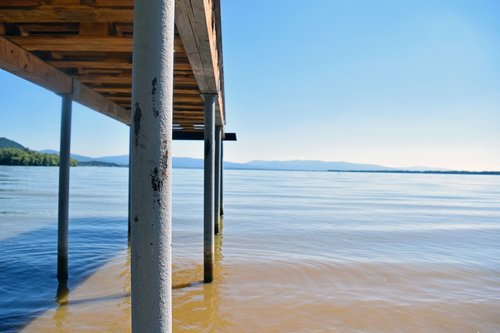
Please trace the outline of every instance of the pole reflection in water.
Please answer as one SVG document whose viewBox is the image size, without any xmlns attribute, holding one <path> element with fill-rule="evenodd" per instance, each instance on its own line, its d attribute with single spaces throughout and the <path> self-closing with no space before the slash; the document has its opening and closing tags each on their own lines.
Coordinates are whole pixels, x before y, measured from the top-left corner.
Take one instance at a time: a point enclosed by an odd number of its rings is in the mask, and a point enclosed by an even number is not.
<svg viewBox="0 0 500 333">
<path fill-rule="evenodd" d="M 69 289 L 66 281 L 61 283 L 58 283 L 58 287 L 56 293 L 56 301 L 59 305 L 63 305 L 67 304 L 68 299 Z"/>
<path fill-rule="evenodd" d="M 225 280 L 225 274 L 224 270 L 222 245 L 223 241 L 223 234 L 221 233 L 215 237 L 214 281 L 209 284 L 201 283 L 201 279 L 183 288 L 175 288 L 173 296 L 174 300 L 173 319 L 174 319 L 173 326 L 175 332 L 215 332 L 223 327 L 228 327 L 230 323 L 227 317 L 224 315 L 221 303 L 221 288 L 224 288 Z M 174 269 L 174 286 L 186 286 L 186 279 L 201 278 L 203 275 L 203 266 L 200 264 L 192 268 L 183 270 Z"/>
</svg>

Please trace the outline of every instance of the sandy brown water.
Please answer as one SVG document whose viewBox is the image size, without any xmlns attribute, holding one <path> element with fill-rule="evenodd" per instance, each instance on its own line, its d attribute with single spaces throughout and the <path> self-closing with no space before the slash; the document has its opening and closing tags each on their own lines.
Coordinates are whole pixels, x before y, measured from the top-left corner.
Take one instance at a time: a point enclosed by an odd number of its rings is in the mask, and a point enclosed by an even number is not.
<svg viewBox="0 0 500 333">
<path fill-rule="evenodd" d="M 173 332 L 498 332 L 500 328 L 500 319 L 498 315 L 498 304 L 478 301 L 457 303 L 453 302 L 456 293 L 468 294 L 468 290 L 461 290 L 460 284 L 454 285 L 459 279 L 472 284 L 480 278 L 471 272 L 443 272 L 440 268 L 416 267 L 407 271 L 402 267 L 390 265 L 382 269 L 368 263 L 355 267 L 348 265 L 328 265 L 312 261 L 292 265 L 286 262 L 267 264 L 261 262 L 225 265 L 222 253 L 222 239 L 218 239 L 215 283 L 202 284 L 202 265 L 187 261 L 174 265 L 173 292 Z M 122 253 L 89 278 L 56 307 L 43 313 L 21 332 L 130 332 L 130 281 L 128 251 Z M 431 294 L 437 283 L 442 294 L 438 296 Z"/>
<path fill-rule="evenodd" d="M 201 170 L 176 170 L 174 187 L 173 332 L 495 332 L 500 331 L 500 177 L 405 175 L 371 175 L 294 172 L 227 171 L 223 238 L 218 236 L 214 284 L 202 284 L 202 222 Z M 74 190 L 72 234 L 72 276 L 84 276 L 81 280 L 74 278 L 67 298 L 60 304 L 53 302 L 55 287 L 40 277 L 44 270 L 51 274 L 54 264 L 53 252 L 46 252 L 43 240 L 54 234 L 54 228 L 34 229 L 27 234 L 17 232 L 4 235 L 0 260 L 0 290 L 5 297 L 0 300 L 0 321 L 20 323 L 22 332 L 130 332 L 130 279 L 126 239 L 126 220 L 110 219 L 124 205 L 122 214 L 126 217 L 126 172 L 102 170 L 102 180 L 93 181 L 96 171 L 74 176 L 74 184 L 82 187 Z M 28 281 L 31 287 L 20 290 L 20 281 Z M 6 325 L 8 333 L 15 330 Z M 39 289 L 48 291 L 37 295 Z M 47 299 L 49 303 L 35 303 Z M 99 266 L 89 264 L 103 262 Z"/>
</svg>

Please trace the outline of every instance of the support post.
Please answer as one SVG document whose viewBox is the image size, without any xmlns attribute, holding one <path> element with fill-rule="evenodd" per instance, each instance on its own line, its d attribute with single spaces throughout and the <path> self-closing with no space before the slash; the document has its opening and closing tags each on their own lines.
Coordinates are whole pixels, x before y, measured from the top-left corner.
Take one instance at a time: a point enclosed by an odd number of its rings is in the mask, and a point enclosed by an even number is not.
<svg viewBox="0 0 500 333">
<path fill-rule="evenodd" d="M 130 147 L 131 161 L 130 168 L 131 265 L 131 295 L 132 333 L 149 332 L 163 333 L 172 331 L 172 271 L 171 262 L 172 248 L 171 233 L 172 211 L 171 207 L 172 181 L 171 164 L 172 146 L 174 24 L 175 0 L 165 0 L 143 1 L 136 0 L 134 8 L 133 76 L 132 97 L 132 122 L 130 130 Z"/>
<path fill-rule="evenodd" d="M 204 129 L 204 282 L 209 283 L 213 281 L 214 251 L 214 185 L 215 165 L 214 146 L 215 142 L 214 138 L 215 134 L 215 95 L 209 94 L 204 94 L 204 101 L 205 124 Z"/>
<path fill-rule="evenodd" d="M 224 214 L 224 191 L 223 193 L 224 183 L 223 179 L 224 171 L 224 140 L 221 140 L 221 162 L 220 181 L 220 211 L 221 221 L 220 225 L 222 229 L 222 224 L 223 220 L 222 218 Z"/>
<path fill-rule="evenodd" d="M 131 163 L 132 165 L 131 158 L 131 147 L 129 144 L 129 155 L 128 176 L 128 197 L 127 195 L 128 201 L 128 219 L 127 240 L 128 244 L 130 247 L 131 229 L 131 225 L 132 221 L 131 214 Z M 129 142 L 133 141 L 132 140 L 131 141 L 129 137 Z"/>
<path fill-rule="evenodd" d="M 216 126 L 215 129 L 215 186 L 214 193 L 215 191 L 214 200 L 214 233 L 217 235 L 220 231 L 220 191 L 221 187 L 220 184 L 221 176 L 220 178 L 221 172 L 221 141 L 222 130 L 220 126 Z"/>
<path fill-rule="evenodd" d="M 69 192 L 70 170 L 70 159 L 71 129 L 72 103 L 70 95 L 62 95 L 61 127 L 60 146 L 59 161 L 59 187 L 58 210 L 58 245 L 57 268 L 57 276 L 59 285 L 59 289 L 64 289 L 67 284 L 68 276 L 68 228 L 69 206 Z"/>
</svg>

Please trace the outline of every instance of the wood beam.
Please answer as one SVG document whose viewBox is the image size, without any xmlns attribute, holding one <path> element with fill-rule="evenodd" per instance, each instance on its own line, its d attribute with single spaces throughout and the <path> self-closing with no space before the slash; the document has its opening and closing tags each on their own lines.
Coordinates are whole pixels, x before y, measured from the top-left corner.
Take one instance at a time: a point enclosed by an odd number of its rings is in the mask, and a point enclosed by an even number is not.
<svg viewBox="0 0 500 333">
<path fill-rule="evenodd" d="M 105 22 L 106 23 L 98 22 L 99 23 L 93 22 L 81 22 L 79 25 L 79 34 L 81 35 L 94 36 L 106 36 L 109 34 L 110 28 L 110 24 Z"/>
<path fill-rule="evenodd" d="M 223 100 L 220 83 L 220 74 L 216 33 L 212 27 L 212 2 L 205 0 L 176 0 L 176 27 L 182 40 L 183 45 L 192 68 L 201 93 L 216 94 L 220 96 L 216 98 L 216 125 L 221 125 L 225 124 L 223 106 Z"/>
<path fill-rule="evenodd" d="M 3 37 L 0 37 L 0 68 L 52 91 L 59 94 L 67 94 L 72 92 L 72 80 L 70 77 L 36 57 L 10 41 Z"/>
<path fill-rule="evenodd" d="M 132 70 L 132 62 L 124 62 L 123 63 L 124 59 L 112 59 L 108 60 L 104 58 L 103 60 L 85 61 L 81 60 L 77 61 L 71 60 L 56 60 L 48 61 L 48 63 L 56 67 L 61 68 L 94 68 L 117 69 L 125 69 Z"/>
<path fill-rule="evenodd" d="M 85 36 L 74 35 L 74 36 L 41 37 L 9 37 L 10 40 L 28 51 L 66 51 L 77 52 L 81 51 L 88 52 L 96 51 L 101 52 L 132 52 L 132 38 L 126 37 L 107 37 Z"/>
<path fill-rule="evenodd" d="M 116 22 L 129 23 L 133 22 L 133 9 L 115 9 L 93 8 L 86 6 L 61 8 L 48 6 L 43 8 L 23 9 L 9 9 L 3 8 L 0 12 L 0 22 L 5 23 L 56 23 L 79 22 Z M 1 1 L 0 6 L 5 4 Z"/>
<path fill-rule="evenodd" d="M 210 10 L 209 8 L 205 8 L 205 4 L 203 0 L 176 0 L 176 26 L 180 36 L 185 50 L 201 91 L 203 93 L 207 93 L 218 94 L 218 88 L 215 79 L 213 62 L 211 58 L 212 53 L 209 29 L 205 10 Z"/>
<path fill-rule="evenodd" d="M 104 114 L 125 124 L 130 124 L 130 112 L 124 109 L 101 94 L 98 93 L 76 80 L 75 79 L 73 86 L 73 100 L 81 104 Z"/>
<path fill-rule="evenodd" d="M 88 87 L 52 66 L 3 37 L 0 37 L 0 68 L 5 70 L 58 94 L 71 94 L 72 99 L 81 104 L 97 111 L 127 124 L 129 123 L 130 116 L 130 112 L 119 106 L 102 95 Z"/>
<path fill-rule="evenodd" d="M 81 82 L 97 84 L 132 84 L 132 76 L 130 75 L 113 76 L 103 75 L 83 75 L 81 76 L 76 76 Z"/>
</svg>

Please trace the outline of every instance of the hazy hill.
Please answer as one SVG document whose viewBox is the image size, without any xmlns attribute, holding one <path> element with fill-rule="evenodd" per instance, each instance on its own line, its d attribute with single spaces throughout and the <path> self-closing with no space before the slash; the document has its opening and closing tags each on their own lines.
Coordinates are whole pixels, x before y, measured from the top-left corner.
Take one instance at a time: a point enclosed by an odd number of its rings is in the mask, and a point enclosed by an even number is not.
<svg viewBox="0 0 500 333">
<path fill-rule="evenodd" d="M 115 156 L 106 156 L 95 158 L 93 159 L 99 161 L 100 161 L 122 165 L 128 165 L 129 163 L 129 155 L 119 155 Z"/>
<path fill-rule="evenodd" d="M 1 137 L 0 140 L 0 148 L 13 148 L 20 149 L 24 149 L 26 148 L 22 145 L 12 140 L 8 139 L 4 137 Z"/>
<path fill-rule="evenodd" d="M 70 157 L 80 162 L 88 162 L 93 160 L 93 158 L 81 155 L 75 154 L 70 154 Z M 47 154 L 52 154 L 59 155 L 59 151 L 55 150 L 47 149 L 45 150 L 43 150 L 39 151 L 39 152 Z"/>
<path fill-rule="evenodd" d="M 21 166 L 55 166 L 59 165 L 59 158 L 56 154 L 44 153 L 31 150 L 12 140 L 2 137 L 0 140 L 0 165 Z M 72 158 L 70 162 L 72 166 L 75 166 L 78 162 Z"/>
<path fill-rule="evenodd" d="M 301 160 L 279 161 L 265 161 L 257 160 L 241 164 L 244 168 L 276 170 L 306 170 L 310 171 L 333 170 L 331 169 L 340 170 L 391 170 L 395 168 L 369 164 L 361 164 L 345 162 L 330 162 L 314 160 Z"/>
<path fill-rule="evenodd" d="M 396 168 L 370 164 L 364 164 L 345 162 L 332 162 L 313 160 L 268 161 L 257 160 L 244 163 L 224 162 L 225 169 L 243 169 L 266 170 L 290 170 L 316 171 L 339 170 L 353 171 L 368 170 L 378 171 L 389 170 L 397 170 L 402 168 Z M 129 155 L 105 156 L 96 158 L 75 154 L 71 154 L 72 158 L 80 162 L 105 162 L 121 166 L 125 166 L 129 164 Z M 202 159 L 182 157 L 173 157 L 173 168 L 203 168 L 204 163 Z M 423 167 L 409 167 L 404 170 L 418 170 L 422 171 L 431 170 L 440 170 L 442 169 Z M 43 150 L 44 153 L 58 154 L 58 151 L 52 150 Z"/>
</svg>

